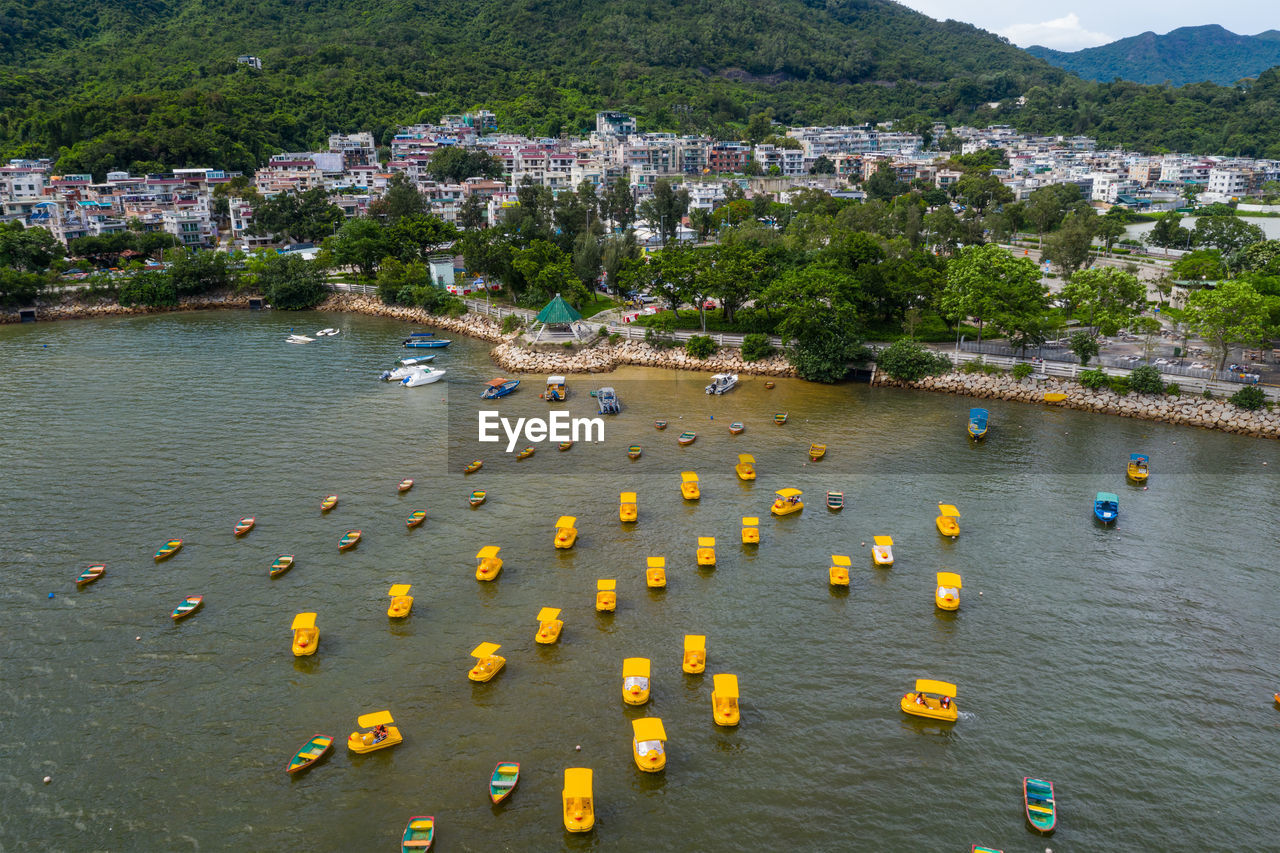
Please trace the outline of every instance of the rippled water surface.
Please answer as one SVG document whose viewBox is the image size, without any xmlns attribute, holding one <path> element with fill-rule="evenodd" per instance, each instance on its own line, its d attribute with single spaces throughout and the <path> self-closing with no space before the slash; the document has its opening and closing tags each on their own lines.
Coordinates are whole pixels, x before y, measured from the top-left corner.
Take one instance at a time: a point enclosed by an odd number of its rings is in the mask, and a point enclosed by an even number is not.
<svg viewBox="0 0 1280 853">
<path fill-rule="evenodd" d="M 463 477 L 480 383 L 496 374 L 483 343 L 460 339 L 439 357 L 447 382 L 408 390 L 372 380 L 401 355 L 402 324 L 363 316 L 214 312 L 0 328 L 0 629 L 4 651 L 0 721 L 0 848 L 7 850 L 393 850 L 410 815 L 435 815 L 439 850 L 966 850 L 974 843 L 1029 853 L 1047 846 L 1023 824 L 1019 782 L 1025 774 L 1054 780 L 1061 814 L 1054 851 L 1276 849 L 1280 820 L 1275 795 L 1280 743 L 1277 536 L 1277 443 L 1033 406 L 991 403 L 991 436 L 979 446 L 965 439 L 966 398 L 781 381 L 773 391 L 751 377 L 723 399 L 702 394 L 707 375 L 625 371 L 607 377 L 570 377 L 570 410 L 588 413 L 587 389 L 613 383 L 624 400 L 601 445 L 545 446 L 523 463 L 487 446 L 483 471 Z M 562 771 L 572 765 L 593 767 L 599 822 L 590 836 L 566 836 L 559 817 Z M 901 715 L 897 701 L 918 676 L 957 682 L 961 720 L 949 727 Z M 358 715 L 386 707 L 394 713 L 405 743 L 363 757 L 341 748 Z M 641 774 L 631 761 L 631 718 L 661 715 L 670 739 L 665 773 Z M 736 730 L 712 725 L 709 690 L 713 672 L 738 674 L 744 713 Z M 653 701 L 642 711 L 621 704 L 621 660 L 631 655 L 653 658 Z M 490 685 L 468 682 L 469 650 L 482 641 L 501 643 L 509 665 Z M 289 756 L 317 731 L 339 738 L 325 762 L 294 779 L 283 772 Z M 295 660 L 288 647 L 293 614 L 314 610 L 322 636 L 316 656 Z M 500 759 L 522 762 L 521 784 L 505 805 L 488 805 L 487 774 Z M 938 569 L 964 576 L 960 612 L 935 611 L 931 589 Z M 686 677 L 679 668 L 684 633 L 708 635 L 708 674 Z M 522 417 L 546 414 L 535 375 L 498 408 Z M 562 607 L 566 628 L 558 646 L 534 645 L 540 607 Z M 1121 495 L 1120 524 L 1105 530 L 1091 520 L 1092 495 L 1101 489 Z M 797 517 L 769 517 L 773 489 L 801 487 L 810 505 Z M 474 553 L 499 544 L 507 566 L 493 585 L 474 580 Z M 1132 450 L 1153 455 L 1150 489 L 1126 485 L 1123 464 Z M 388 620 L 386 590 L 410 582 L 417 602 L 407 621 Z M 854 558 L 851 591 L 833 593 L 825 575 L 831 553 Z M 932 523 L 940 500 L 962 510 L 960 539 L 941 540 Z M 895 537 L 896 566 L 875 571 L 866 545 L 876 533 Z M 642 582 L 646 555 L 667 557 L 669 589 L 651 593 Z M 578 517 L 577 547 L 555 552 L 552 525 L 562 513 Z M 618 613 L 594 613 L 595 580 L 618 578 Z M 338 324 L 343 334 L 300 347 L 284 344 L 285 334 Z M 738 544 L 741 516 L 760 515 L 763 542 L 754 552 Z M 186 594 L 205 594 L 203 611 L 175 626 L 167 615 Z M 716 570 L 694 567 L 697 536 L 718 538 Z M 618 491 L 639 492 L 640 523 L 617 522 Z M 107 562 L 104 579 L 78 592 L 71 581 L 85 564 Z M 731 468 L 742 451 L 756 455 L 760 479 L 742 484 Z M 701 474 L 701 502 L 679 500 L 679 471 Z M 150 556 L 170 536 L 187 540 L 178 556 L 157 565 Z M 271 581 L 266 568 L 282 551 L 297 555 L 293 571 Z M 348 527 L 365 531 L 358 549 L 339 554 L 336 542 Z M 848 507 L 837 515 L 822 506 L 826 489 L 844 490 Z M 231 528 L 240 515 L 257 515 L 257 529 L 237 541 Z M 476 487 L 490 491 L 489 503 L 473 511 L 465 498 Z M 809 441 L 830 445 L 821 463 L 806 463 Z M 326 517 L 317 503 L 332 491 L 342 502 Z M 414 508 L 429 512 L 421 529 L 403 525 Z M 675 444 L 683 428 L 700 433 L 690 448 Z M 394 487 L 403 476 L 418 481 L 406 496 Z"/>
</svg>

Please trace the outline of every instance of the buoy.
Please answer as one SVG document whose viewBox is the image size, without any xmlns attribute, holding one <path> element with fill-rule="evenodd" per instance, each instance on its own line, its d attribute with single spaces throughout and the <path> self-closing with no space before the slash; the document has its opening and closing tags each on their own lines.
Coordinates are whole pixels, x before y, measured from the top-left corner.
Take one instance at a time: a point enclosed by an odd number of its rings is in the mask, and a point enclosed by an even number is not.
<svg viewBox="0 0 1280 853">
<path fill-rule="evenodd" d="M 978 594 L 981 596 L 983 595 L 983 592 L 980 591 Z"/>
<path fill-rule="evenodd" d="M 861 544 L 861 546 L 865 547 L 866 544 L 865 541 L 862 541 Z"/>
<path fill-rule="evenodd" d="M 581 746 L 579 745 L 577 745 L 574 750 L 580 752 L 581 750 Z"/>
<path fill-rule="evenodd" d="M 140 636 L 136 636 L 135 639 L 136 641 L 140 641 Z"/>
<path fill-rule="evenodd" d="M 53 781 L 52 780 L 51 776 L 46 775 L 43 779 L 43 783 L 47 785 L 51 783 Z"/>
<path fill-rule="evenodd" d="M 55 597 L 55 593 L 51 592 L 47 595 L 49 599 L 53 599 Z"/>
</svg>

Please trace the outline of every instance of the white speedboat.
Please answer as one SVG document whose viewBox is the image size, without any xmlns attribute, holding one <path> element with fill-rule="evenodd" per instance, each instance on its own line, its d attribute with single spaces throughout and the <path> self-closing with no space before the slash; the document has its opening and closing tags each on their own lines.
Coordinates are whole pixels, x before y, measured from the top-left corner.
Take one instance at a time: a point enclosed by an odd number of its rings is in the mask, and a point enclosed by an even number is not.
<svg viewBox="0 0 1280 853">
<path fill-rule="evenodd" d="M 302 335 L 290 334 L 286 340 L 287 343 L 302 344 L 311 342 L 315 339 Z"/>
<path fill-rule="evenodd" d="M 720 395 L 732 389 L 738 382 L 738 374 L 722 373 L 713 375 L 711 384 L 707 385 L 704 391 L 708 394 Z"/>
<path fill-rule="evenodd" d="M 443 377 L 446 371 L 443 369 L 432 369 L 417 367 L 412 369 L 410 375 L 401 380 L 401 384 L 405 387 L 414 387 L 434 383 Z"/>
<path fill-rule="evenodd" d="M 397 363 L 397 367 L 391 370 L 383 371 L 379 376 L 380 380 L 398 382 L 409 376 L 416 369 L 420 368 L 434 360 L 436 356 L 432 355 L 427 357 L 400 359 Z"/>
</svg>

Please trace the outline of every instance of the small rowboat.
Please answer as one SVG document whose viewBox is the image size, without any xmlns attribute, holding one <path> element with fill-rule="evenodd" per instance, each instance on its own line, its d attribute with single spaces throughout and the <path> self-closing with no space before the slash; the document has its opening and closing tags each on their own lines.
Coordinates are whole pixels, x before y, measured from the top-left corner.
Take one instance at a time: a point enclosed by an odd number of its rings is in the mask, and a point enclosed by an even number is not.
<svg viewBox="0 0 1280 853">
<path fill-rule="evenodd" d="M 160 561 L 172 556 L 175 553 L 182 548 L 183 543 L 183 539 L 171 539 L 160 549 L 156 553 L 154 557 L 155 561 Z"/>
<path fill-rule="evenodd" d="M 573 446 L 574 442 L 572 441 L 566 441 L 562 442 L 558 445 L 559 451 L 563 452 L 569 450 Z"/>
<path fill-rule="evenodd" d="M 979 845 L 971 845 L 971 853 L 1004 853 L 1004 851 L 999 849 L 987 847 Z"/>
<path fill-rule="evenodd" d="M 297 773 L 310 767 L 319 761 L 331 749 L 334 738 L 323 734 L 316 734 L 292 757 L 286 769 L 289 774 Z"/>
<path fill-rule="evenodd" d="M 482 467 L 482 461 L 477 459 L 468 465 L 464 467 L 463 472 L 465 474 L 469 474 L 474 472 Z"/>
<path fill-rule="evenodd" d="M 531 457 L 535 453 L 535 448 L 532 446 L 528 446 L 519 452 L 516 457 L 518 461 Z"/>
<path fill-rule="evenodd" d="M 628 450 L 627 453 L 628 458 L 632 459 L 636 459 L 640 458 L 642 451 L 641 445 L 631 445 Z"/>
<path fill-rule="evenodd" d="M 361 530 L 358 529 L 354 530 L 348 530 L 342 537 L 339 544 L 339 550 L 343 551 L 351 549 L 360 541 L 362 534 Z"/>
<path fill-rule="evenodd" d="M 745 428 L 744 424 L 741 422 L 734 422 L 730 424 L 729 429 L 730 434 L 735 435 L 742 433 Z"/>
<path fill-rule="evenodd" d="M 94 564 L 87 567 L 77 578 L 75 582 L 77 586 L 83 586 L 98 580 L 105 572 L 105 564 Z"/>
<path fill-rule="evenodd" d="M 692 444 L 696 439 L 697 435 L 693 432 L 684 432 L 677 439 L 679 445 L 684 446 Z"/>
<path fill-rule="evenodd" d="M 201 606 L 203 599 L 203 595 L 196 595 L 185 598 L 180 605 L 172 611 L 171 618 L 176 621 L 188 616 Z"/>
<path fill-rule="evenodd" d="M 838 511 L 842 510 L 845 504 L 843 491 L 828 491 L 826 494 L 826 505 L 829 510 Z"/>
<path fill-rule="evenodd" d="M 425 521 L 426 515 L 426 511 L 418 510 L 411 513 L 411 515 L 406 522 L 406 526 L 410 528 L 415 528 L 421 525 Z"/>
<path fill-rule="evenodd" d="M 282 554 L 277 557 L 270 566 L 269 575 L 271 578 L 277 577 L 291 568 L 294 563 L 294 555 Z"/>
<path fill-rule="evenodd" d="M 817 444 L 815 443 L 810 446 L 808 453 L 810 461 L 815 462 L 819 460 L 825 455 L 827 448 L 825 444 Z"/>
<path fill-rule="evenodd" d="M 246 534 L 256 525 L 256 517 L 242 517 L 237 523 L 234 528 L 234 535 L 238 537 Z"/>
<path fill-rule="evenodd" d="M 775 413 L 774 418 L 775 424 L 780 425 L 784 425 L 787 421 L 788 417 L 788 413 Z"/>
<path fill-rule="evenodd" d="M 1024 801 L 1026 817 L 1033 828 L 1042 834 L 1052 833 L 1056 826 L 1056 806 L 1052 782 L 1028 777 L 1024 777 Z"/>
<path fill-rule="evenodd" d="M 405 478 L 398 485 L 398 492 L 403 493 L 411 489 L 414 484 L 414 479 L 410 478 Z"/>
<path fill-rule="evenodd" d="M 767 389 L 773 389 L 775 386 L 775 381 L 766 381 L 763 386 Z"/>
<path fill-rule="evenodd" d="M 1045 392 L 1043 396 L 1045 402 L 1054 403 L 1065 401 L 1068 395 L 1062 392 Z"/>
<path fill-rule="evenodd" d="M 485 502 L 487 498 L 487 492 L 482 490 L 478 490 L 472 492 L 469 498 L 469 502 L 472 507 L 477 507 Z"/>
<path fill-rule="evenodd" d="M 663 420 L 655 420 L 654 424 L 657 430 L 662 430 L 666 429 L 667 425 L 667 421 Z"/>
<path fill-rule="evenodd" d="M 498 804 L 511 795 L 518 781 L 520 764 L 516 762 L 501 762 L 493 770 L 489 785 L 489 794 L 493 804 Z"/>
<path fill-rule="evenodd" d="M 338 497 L 335 493 L 334 495 L 329 495 L 322 499 L 321 506 L 322 512 L 328 512 L 336 506 L 338 502 Z"/>
<path fill-rule="evenodd" d="M 434 818 L 430 816 L 414 816 L 410 820 L 404 832 L 402 842 L 402 853 L 415 853 L 429 850 L 432 844 L 434 836 Z"/>
</svg>

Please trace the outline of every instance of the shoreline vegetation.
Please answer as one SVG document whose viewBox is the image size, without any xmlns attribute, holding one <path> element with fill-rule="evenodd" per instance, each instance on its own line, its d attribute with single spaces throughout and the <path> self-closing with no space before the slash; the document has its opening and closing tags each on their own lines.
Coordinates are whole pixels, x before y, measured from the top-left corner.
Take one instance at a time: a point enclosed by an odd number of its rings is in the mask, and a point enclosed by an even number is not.
<svg viewBox="0 0 1280 853">
<path fill-rule="evenodd" d="M 559 344 L 521 346 L 518 333 L 504 334 L 493 319 L 470 313 L 457 318 L 434 315 L 417 308 L 384 304 L 373 297 L 333 292 L 315 311 L 366 314 L 428 325 L 495 344 L 489 356 L 506 371 L 528 373 L 603 373 L 622 365 L 790 377 L 797 373 L 782 354 L 748 364 L 734 348 L 722 348 L 706 359 L 696 359 L 679 349 L 663 350 L 638 341 L 609 342 L 605 337 L 569 351 Z M 1186 396 L 1168 397 L 1139 394 L 1120 395 L 1109 389 L 1091 390 L 1072 380 L 1053 378 L 1038 382 L 1018 379 L 1008 374 L 965 373 L 954 371 L 912 382 L 895 380 L 879 369 L 873 374 L 872 385 L 884 388 L 895 387 L 1058 407 L 1216 430 L 1253 437 L 1280 439 L 1280 412 L 1273 410 L 1244 411 L 1222 400 Z M 69 299 L 55 305 L 38 305 L 39 321 L 132 316 L 199 310 L 248 308 L 250 295 L 235 293 L 183 299 L 173 307 L 123 306 L 108 300 L 91 302 Z M 1067 392 L 1067 399 L 1059 403 L 1045 403 L 1043 393 L 1050 390 Z M 0 313 L 0 324 L 20 322 L 16 310 Z"/>
</svg>

